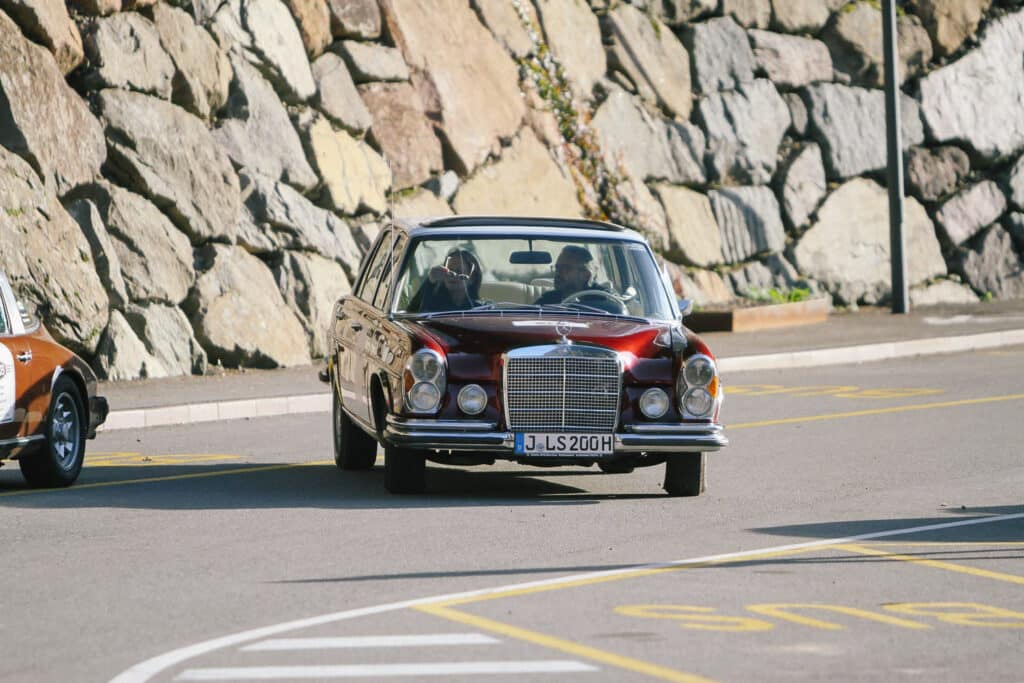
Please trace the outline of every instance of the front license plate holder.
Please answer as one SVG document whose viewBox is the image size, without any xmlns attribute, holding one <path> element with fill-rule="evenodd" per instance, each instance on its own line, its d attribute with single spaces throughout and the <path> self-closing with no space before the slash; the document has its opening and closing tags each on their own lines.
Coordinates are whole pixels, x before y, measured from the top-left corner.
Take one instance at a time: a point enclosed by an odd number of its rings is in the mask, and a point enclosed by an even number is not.
<svg viewBox="0 0 1024 683">
<path fill-rule="evenodd" d="M 611 455 L 614 451 L 614 435 L 609 433 L 515 433 L 514 449 L 515 455 L 545 457 L 590 457 Z"/>
</svg>

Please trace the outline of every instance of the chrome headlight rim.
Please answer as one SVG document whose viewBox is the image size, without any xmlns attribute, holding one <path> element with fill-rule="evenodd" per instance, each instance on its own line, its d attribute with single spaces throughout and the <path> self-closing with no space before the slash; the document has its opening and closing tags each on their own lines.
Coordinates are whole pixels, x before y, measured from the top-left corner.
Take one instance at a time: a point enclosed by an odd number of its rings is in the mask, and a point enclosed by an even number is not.
<svg viewBox="0 0 1024 683">
<path fill-rule="evenodd" d="M 404 400 L 407 410 L 416 414 L 428 414 L 435 413 L 439 410 L 445 394 L 446 386 L 446 366 L 444 356 L 433 349 L 424 348 L 415 352 L 407 361 L 405 367 L 407 378 L 405 383 L 407 387 L 404 392 Z M 436 395 L 435 399 L 429 407 L 423 405 L 417 406 L 412 397 L 412 392 L 422 385 L 428 385 L 434 388 Z M 435 372 L 424 372 L 423 360 L 417 361 L 429 357 L 431 363 L 435 364 Z M 411 377 L 411 382 L 407 381 Z"/>
<path fill-rule="evenodd" d="M 649 419 L 656 420 L 662 418 L 668 411 L 671 404 L 671 400 L 666 391 L 659 387 L 652 387 L 643 392 L 638 402 L 639 407 L 642 414 Z M 657 401 L 661 403 L 654 405 L 653 409 L 649 411 L 648 407 L 652 407 L 652 403 Z"/>
<path fill-rule="evenodd" d="M 683 396 L 681 402 L 681 407 L 685 416 L 696 418 L 708 418 L 713 413 L 715 405 L 714 398 L 706 388 L 702 387 L 696 387 L 687 390 Z M 690 401 L 695 399 L 701 400 L 707 405 L 701 410 L 694 410 Z"/>
<path fill-rule="evenodd" d="M 467 384 L 459 390 L 457 397 L 457 405 L 462 412 L 468 415 L 478 415 L 486 409 L 488 401 L 488 396 L 486 390 L 478 384 Z M 474 409 L 468 402 L 474 399 L 470 394 L 476 394 L 475 398 L 479 400 L 479 407 Z"/>
<path fill-rule="evenodd" d="M 681 373 L 685 386 L 689 388 L 706 387 L 712 383 L 717 375 L 717 368 L 713 359 L 705 354 L 695 354 L 688 358 L 685 362 Z M 700 372 L 699 367 L 705 368 L 709 371 L 706 379 L 702 379 L 698 374 L 697 378 L 690 375 Z"/>
</svg>

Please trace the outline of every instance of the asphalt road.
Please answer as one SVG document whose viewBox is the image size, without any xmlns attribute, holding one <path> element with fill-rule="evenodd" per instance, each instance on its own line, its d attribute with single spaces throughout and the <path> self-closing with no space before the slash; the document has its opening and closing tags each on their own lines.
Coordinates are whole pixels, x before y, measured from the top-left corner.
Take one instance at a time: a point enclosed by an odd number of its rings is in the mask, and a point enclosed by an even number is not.
<svg viewBox="0 0 1024 683">
<path fill-rule="evenodd" d="M 383 491 L 383 472 L 341 473 L 331 462 L 327 414 L 106 433 L 90 445 L 86 469 L 72 489 L 39 493 L 26 489 L 15 466 L 0 470 L 0 640 L 0 681 L 332 680 L 727 681 L 836 680 L 1020 681 L 1024 675 L 1024 428 L 1024 347 L 997 351 L 808 370 L 739 373 L 725 377 L 728 449 L 710 456 L 709 491 L 698 499 L 669 499 L 660 492 L 662 466 L 614 476 L 591 470 L 539 470 L 507 466 L 467 469 L 429 468 L 427 496 L 394 497 Z"/>
</svg>

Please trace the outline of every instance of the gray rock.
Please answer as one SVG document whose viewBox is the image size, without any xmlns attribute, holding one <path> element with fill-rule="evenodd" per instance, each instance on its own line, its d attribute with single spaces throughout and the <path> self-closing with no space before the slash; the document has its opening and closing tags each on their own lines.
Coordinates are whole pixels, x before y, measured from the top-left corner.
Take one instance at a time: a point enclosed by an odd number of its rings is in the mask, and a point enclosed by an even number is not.
<svg viewBox="0 0 1024 683">
<path fill-rule="evenodd" d="M 666 24 L 673 27 L 678 27 L 694 20 L 703 18 L 715 12 L 719 4 L 718 0 L 660 0 L 663 13 L 662 17 Z"/>
<path fill-rule="evenodd" d="M 776 167 L 778 148 L 790 124 L 789 109 L 771 82 L 763 78 L 743 85 L 737 91 L 711 94 L 698 104 L 698 117 L 707 135 L 707 155 L 709 171 L 712 178 L 722 182 L 745 184 L 764 184 L 770 181 Z"/>
<path fill-rule="evenodd" d="M 721 11 L 723 15 L 732 17 L 743 27 L 767 28 L 771 19 L 772 9 L 771 0 L 721 0 Z"/>
<path fill-rule="evenodd" d="M 504 47 L 517 59 L 524 57 L 532 53 L 535 48 L 533 42 L 518 15 L 514 4 L 505 0 L 472 0 L 472 4 L 482 21 Z M 523 8 L 535 15 L 531 4 Z"/>
<path fill-rule="evenodd" d="M 1007 181 L 1008 195 L 1011 202 L 1018 208 L 1024 210 L 1024 155 L 1022 155 L 1013 166 L 1008 176 Z"/>
<path fill-rule="evenodd" d="M 421 95 L 428 111 L 447 141 L 451 153 L 446 165 L 465 176 L 496 151 L 500 139 L 510 139 L 518 129 L 525 113 L 525 105 L 520 93 L 518 69 L 513 61 L 481 23 L 467 3 L 456 0 L 441 0 L 428 4 L 413 0 L 391 0 L 384 7 L 390 36 L 401 50 L 410 68 L 423 75 Z"/>
<path fill-rule="evenodd" d="M 45 46 L 52 54 L 62 74 L 68 74 L 83 61 L 83 44 L 77 27 L 68 14 L 65 4 L 59 0 L 0 0 L 0 9 L 17 23 L 17 27 L 9 26 L 6 17 L 0 21 L 0 35 L 12 37 L 17 36 L 19 26 L 25 37 L 36 43 Z"/>
<path fill-rule="evenodd" d="M 882 16 L 879 8 L 869 0 L 858 0 L 834 15 L 822 36 L 831 53 L 836 69 L 850 76 L 853 84 L 868 87 L 880 88 L 884 85 Z M 931 59 L 932 47 L 927 33 L 917 18 L 912 15 L 900 15 L 897 20 L 897 28 L 899 55 L 898 75 L 902 84 L 905 80 L 916 76 Z"/>
<path fill-rule="evenodd" d="M 135 303 L 159 302 L 177 304 L 184 300 L 195 277 L 192 249 L 187 237 L 181 232 L 152 204 L 142 196 L 103 181 L 85 188 L 82 193 L 95 204 L 105 225 L 119 263 L 129 299 Z"/>
<path fill-rule="evenodd" d="M 749 34 L 758 66 L 776 86 L 784 88 L 796 88 L 820 81 L 831 81 L 833 72 L 833 64 L 827 47 L 822 41 L 796 36 L 789 36 L 762 30 L 751 30 Z"/>
<path fill-rule="evenodd" d="M 351 41 L 342 41 L 340 51 L 355 83 L 362 83 L 378 81 L 408 81 L 410 76 L 409 70 L 400 51 L 396 48 L 392 48 L 377 44 Z"/>
<path fill-rule="evenodd" d="M 554 57 L 561 63 L 570 82 L 580 95 L 588 99 L 595 83 L 604 76 L 607 70 L 606 59 L 598 18 L 586 3 L 575 0 L 534 0 L 547 43 Z"/>
<path fill-rule="evenodd" d="M 692 108 L 688 53 L 669 28 L 656 19 L 648 16 L 631 5 L 621 5 L 608 14 L 604 20 L 606 32 L 611 35 L 612 43 L 610 50 L 611 66 L 623 70 L 636 86 L 640 95 L 646 100 L 661 107 L 668 115 L 688 119 Z"/>
<path fill-rule="evenodd" d="M 723 262 L 722 244 L 720 231 L 707 196 L 684 187 L 656 183 L 652 188 L 664 207 L 669 235 L 669 248 L 665 254 L 674 261 L 701 267 L 707 267 Z"/>
<path fill-rule="evenodd" d="M 89 245 L 79 227 L 57 200 L 50 189 L 46 188 L 26 161 L 0 146 L 0 239 L 0 268 L 8 277 L 15 291 L 28 308 L 34 311 L 56 338 L 77 352 L 92 355 L 108 319 L 108 297 L 94 268 Z"/>
<path fill-rule="evenodd" d="M 829 4 L 818 0 L 772 0 L 772 28 L 787 33 L 802 33 L 815 34 L 825 26 L 831 14 Z"/>
<path fill-rule="evenodd" d="M 695 125 L 650 117 L 626 92 L 614 90 L 594 115 L 592 125 L 598 134 L 607 164 L 614 170 L 621 168 L 627 175 L 640 180 L 665 180 L 677 184 L 691 183 L 702 184 L 706 179 L 702 161 L 706 145 L 703 133 Z"/>
<path fill-rule="evenodd" d="M 912 308 L 949 304 L 970 304 L 978 302 L 978 297 L 970 287 L 950 280 L 940 280 L 933 283 L 921 285 L 909 289 L 910 304 Z"/>
<path fill-rule="evenodd" d="M 803 92 L 809 112 L 812 135 L 822 147 L 829 177 L 843 179 L 886 168 L 887 162 L 885 128 L 881 123 L 885 121 L 884 92 L 828 83 L 807 86 Z M 903 148 L 921 144 L 925 138 L 917 102 L 905 95 L 900 99 Z"/>
<path fill-rule="evenodd" d="M 352 291 L 347 275 L 337 263 L 317 255 L 299 252 L 284 252 L 281 261 L 273 267 L 273 273 L 284 300 L 289 309 L 297 312 L 306 334 L 309 349 L 313 357 L 323 357 L 327 351 L 327 331 L 333 320 L 333 309 L 336 301 Z"/>
<path fill-rule="evenodd" d="M 729 274 L 729 279 L 735 292 L 739 295 L 757 299 L 766 297 L 769 290 L 775 289 L 779 292 L 787 292 L 797 289 L 806 289 L 811 297 L 821 296 L 820 286 L 815 281 L 803 279 L 793 266 L 781 254 L 771 254 L 762 261 L 755 261 Z"/>
<path fill-rule="evenodd" d="M 229 367 L 262 367 L 267 368 L 308 364 L 310 360 L 305 332 L 297 316 L 284 302 L 271 271 L 262 261 L 239 248 L 222 245 L 211 245 L 197 251 L 197 260 L 203 268 L 184 307 L 198 339 L 207 353 L 210 361 Z"/>
<path fill-rule="evenodd" d="M 791 126 L 790 130 L 797 136 L 802 137 L 806 134 L 809 120 L 807 108 L 799 94 L 795 93 L 783 93 L 782 96 L 786 103 L 790 113 L 791 122 Z"/>
<path fill-rule="evenodd" d="M 244 0 L 244 15 L 245 26 L 252 39 L 253 48 L 261 58 L 265 73 L 281 90 L 284 97 L 292 101 L 306 101 L 315 94 L 316 88 L 300 33 L 288 8 L 279 0 Z"/>
<path fill-rule="evenodd" d="M 753 81 L 756 62 L 745 31 L 728 16 L 685 27 L 683 34 L 684 43 L 689 51 L 695 91 L 705 94 L 736 89 L 741 84 Z"/>
<path fill-rule="evenodd" d="M 311 190 L 320 181 L 307 160 L 298 134 L 293 127 L 287 112 L 271 87 L 254 68 L 238 58 L 232 58 L 235 76 L 227 108 L 228 118 L 211 134 L 236 166 L 249 168 L 269 177 L 281 180 L 303 191 Z"/>
<path fill-rule="evenodd" d="M 99 94 L 99 103 L 106 129 L 112 173 L 126 186 L 147 197 L 164 210 L 194 242 L 214 239 L 230 241 L 234 239 L 232 228 L 238 219 L 240 208 L 238 179 L 228 158 L 215 143 L 202 121 L 177 106 L 145 95 L 108 88 Z"/>
<path fill-rule="evenodd" d="M 887 191 L 875 182 L 860 177 L 847 182 L 829 196 L 818 212 L 818 220 L 802 237 L 792 252 L 793 263 L 799 272 L 820 282 L 840 301 L 847 304 L 861 303 L 876 304 L 891 294 L 891 281 L 889 220 Z M 923 207 L 914 198 L 908 198 L 905 205 L 904 218 L 904 235 L 907 270 L 906 281 L 911 286 L 946 274 L 946 267 L 933 226 Z"/>
<path fill-rule="evenodd" d="M 785 233 L 777 200 L 769 188 L 762 186 L 724 188 L 710 191 L 708 195 L 722 235 L 722 252 L 727 263 L 738 263 L 758 255 L 782 251 L 785 246 Z"/>
<path fill-rule="evenodd" d="M 936 222 L 950 242 L 955 245 L 963 244 L 985 227 L 997 221 L 1006 209 L 1006 199 L 995 182 L 986 180 L 963 190 L 944 203 L 935 216 Z"/>
<path fill-rule="evenodd" d="M 366 211 L 382 213 L 387 209 L 386 194 L 392 184 L 391 172 L 383 158 L 363 141 L 356 140 L 343 131 L 334 130 L 326 119 L 317 118 L 304 133 L 313 161 L 323 180 L 324 200 L 331 208 L 349 215 L 353 215 Z"/>
<path fill-rule="evenodd" d="M 330 12 L 326 0 L 284 0 L 294 19 L 307 54 L 310 59 L 314 59 L 323 53 L 327 47 L 332 41 Z"/>
<path fill-rule="evenodd" d="M 170 100 L 175 72 L 174 64 L 161 44 L 160 37 L 152 22 L 136 12 L 126 12 L 95 20 L 84 41 L 85 51 L 92 68 L 88 82 L 90 89 L 118 88 L 150 94 Z"/>
<path fill-rule="evenodd" d="M 106 148 L 101 127 L 83 100 L 67 85 L 52 56 L 44 49 L 21 38 L 19 28 L 4 13 L 0 14 L 0 72 L 0 145 L 27 160 L 48 186 L 62 196 L 78 184 L 86 183 L 99 176 L 100 167 L 106 159 Z"/>
<path fill-rule="evenodd" d="M 139 339 L 145 346 L 147 353 L 156 358 L 169 376 L 196 374 L 203 375 L 208 366 L 206 353 L 196 339 L 187 317 L 178 307 L 157 304 L 146 306 L 129 305 L 125 311 L 125 318 Z"/>
<path fill-rule="evenodd" d="M 392 209 L 396 220 L 415 220 L 454 215 L 448 203 L 440 197 L 425 189 L 420 189 L 409 195 L 404 195 L 394 202 Z"/>
<path fill-rule="evenodd" d="M 149 353 L 145 345 L 137 336 L 121 312 L 116 310 L 111 313 L 109 324 L 104 332 L 97 351 L 97 360 L 99 374 L 108 381 L 125 381 L 143 378 L 164 378 L 170 374 L 156 357 Z"/>
<path fill-rule="evenodd" d="M 807 143 L 792 159 L 782 173 L 782 183 L 781 192 L 783 209 L 789 224 L 796 228 L 801 228 L 809 222 L 811 216 L 825 196 L 827 189 L 825 171 L 820 148 L 814 143 Z"/>
<path fill-rule="evenodd" d="M 984 231 L 977 239 L 971 248 L 958 257 L 955 267 L 975 290 L 983 295 L 990 292 L 997 299 L 1024 298 L 1024 260 L 1014 250 L 1011 238 L 1008 232 L 998 225 L 993 225 Z"/>
<path fill-rule="evenodd" d="M 1024 103 L 1024 61 L 1020 58 L 1024 49 L 1024 9 L 996 20 L 987 27 L 979 47 L 955 62 L 925 76 L 920 83 L 920 97 L 922 114 L 930 139 L 939 142 L 964 142 L 986 160 L 1015 155 L 1024 149 L 1024 117 L 1020 113 Z"/>
<path fill-rule="evenodd" d="M 1024 213 L 1009 213 L 1004 220 L 1004 226 L 1013 239 L 1017 247 L 1019 253 L 1024 254 Z"/>
<path fill-rule="evenodd" d="M 991 0 L 915 0 L 915 11 L 923 22 L 933 43 L 936 57 L 946 57 L 955 52 L 963 43 L 965 39 L 975 34 L 980 22 L 991 5 Z"/>
<path fill-rule="evenodd" d="M 246 207 L 253 221 L 275 250 L 283 249 L 311 251 L 338 262 L 344 267 L 350 278 L 354 278 L 358 271 L 361 258 L 361 253 L 347 224 L 332 213 L 318 207 L 289 186 L 265 177 L 242 170 L 241 177 Z"/>
<path fill-rule="evenodd" d="M 680 299 L 686 298 L 692 300 L 695 307 L 705 307 L 728 303 L 735 299 L 735 295 L 728 283 L 719 275 L 713 271 L 701 270 L 687 271 L 672 262 L 665 262 L 665 267 L 676 295 Z"/>
<path fill-rule="evenodd" d="M 342 59 L 337 54 L 325 53 L 313 63 L 313 73 L 317 84 L 318 92 L 317 98 L 319 109 L 333 121 L 351 133 L 360 134 L 370 128 L 373 123 L 373 118 L 360 96 Z"/>
<path fill-rule="evenodd" d="M 663 252 L 669 249 L 671 240 L 664 208 L 644 183 L 636 178 L 622 179 L 615 188 L 615 201 L 612 209 L 608 211 L 613 221 L 626 225 L 644 234 L 655 251 Z"/>
<path fill-rule="evenodd" d="M 338 38 L 351 38 L 367 40 L 377 39 L 381 34 L 382 26 L 381 12 L 376 0 L 327 0 L 331 19 L 331 30 L 333 35 Z"/>
<path fill-rule="evenodd" d="M 177 68 L 173 83 L 172 101 L 203 118 L 208 118 L 226 103 L 232 76 L 231 65 L 226 56 L 206 30 L 196 25 L 186 11 L 159 2 L 152 10 L 153 22 L 163 47 Z"/>
<path fill-rule="evenodd" d="M 68 0 L 67 5 L 83 15 L 94 16 L 105 16 L 122 10 L 122 0 Z"/>
<path fill-rule="evenodd" d="M 97 206 L 91 201 L 86 199 L 77 199 L 64 206 L 68 213 L 79 225 L 88 242 L 97 274 L 105 287 L 112 307 L 123 308 L 129 300 L 125 283 L 122 275 L 120 261 Z"/>
<path fill-rule="evenodd" d="M 464 182 L 455 196 L 453 206 L 457 214 L 483 214 L 582 217 L 582 211 L 577 198 L 576 188 L 571 178 L 555 163 L 530 129 L 524 128 L 519 137 L 497 162 L 480 168 L 475 174 Z"/>
<path fill-rule="evenodd" d="M 452 198 L 458 189 L 460 181 L 457 174 L 449 170 L 423 183 L 423 187 L 427 189 L 438 197 L 446 202 Z"/>
<path fill-rule="evenodd" d="M 907 151 L 905 158 L 907 190 L 922 201 L 933 202 L 953 192 L 966 177 L 970 169 L 969 157 L 961 149 L 951 146 L 946 146 L 933 149 L 914 147 Z"/>
<path fill-rule="evenodd" d="M 391 162 L 394 188 L 401 189 L 418 185 L 444 169 L 441 142 L 435 134 L 417 92 L 409 83 L 375 83 L 361 86 L 357 89 L 372 113 L 373 123 L 371 134 L 385 158 Z"/>
</svg>

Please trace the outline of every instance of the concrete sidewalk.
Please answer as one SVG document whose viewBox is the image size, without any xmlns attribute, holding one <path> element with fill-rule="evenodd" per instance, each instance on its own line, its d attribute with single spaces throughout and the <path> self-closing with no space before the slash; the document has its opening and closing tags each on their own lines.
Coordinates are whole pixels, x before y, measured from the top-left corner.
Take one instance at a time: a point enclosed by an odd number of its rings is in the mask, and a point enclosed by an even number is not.
<svg viewBox="0 0 1024 683">
<path fill-rule="evenodd" d="M 1024 344 L 1024 299 L 963 306 L 943 306 L 922 308 L 905 315 L 892 315 L 888 310 L 875 308 L 835 312 L 825 322 L 812 325 L 746 332 L 718 332 L 701 334 L 716 356 L 722 375 L 750 370 L 844 364 L 940 353 L 947 353 Z M 108 398 L 112 410 L 104 429 L 123 429 L 330 411 L 330 396 L 316 376 L 321 364 L 267 371 L 227 371 L 206 376 L 102 383 L 98 392 Z"/>
</svg>

